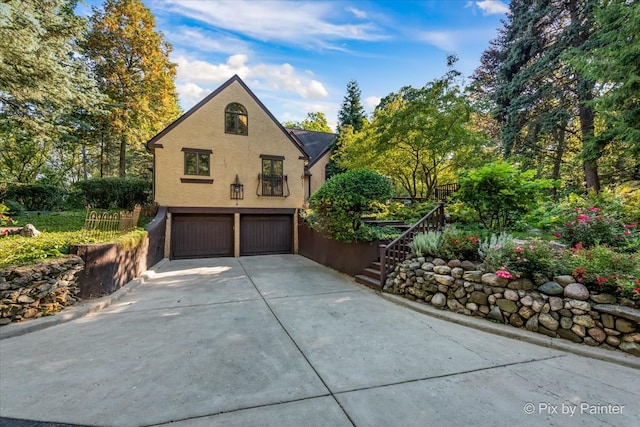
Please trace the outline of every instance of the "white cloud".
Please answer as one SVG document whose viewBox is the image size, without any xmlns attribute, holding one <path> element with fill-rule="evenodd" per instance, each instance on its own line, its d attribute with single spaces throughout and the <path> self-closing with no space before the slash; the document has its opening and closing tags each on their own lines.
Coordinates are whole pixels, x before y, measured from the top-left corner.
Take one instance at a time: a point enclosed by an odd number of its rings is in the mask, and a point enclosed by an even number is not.
<svg viewBox="0 0 640 427">
<path fill-rule="evenodd" d="M 182 84 L 177 84 L 176 89 L 179 95 L 180 102 L 183 108 L 188 109 L 197 103 L 210 93 L 210 91 L 201 87 L 194 83 L 190 82 Z"/>
<path fill-rule="evenodd" d="M 295 94 L 304 99 L 322 99 L 327 97 L 328 93 L 324 85 L 319 81 L 312 78 L 314 74 L 307 70 L 300 72 L 288 63 L 278 65 L 261 63 L 254 65 L 249 63 L 249 57 L 244 54 L 237 54 L 228 57 L 226 63 L 214 64 L 200 60 L 191 60 L 182 55 L 172 59 L 177 65 L 177 88 L 183 108 L 190 108 L 198 100 L 214 89 L 218 85 L 236 74 L 238 75 L 253 88 L 258 88 L 275 92 Z M 205 85 L 208 89 L 201 87 Z"/>
<path fill-rule="evenodd" d="M 174 30 L 164 31 L 166 38 L 172 45 L 210 53 L 220 53 L 231 54 L 240 52 L 247 53 L 251 51 L 247 43 L 237 38 L 215 32 L 205 31 L 198 28 L 184 27 L 179 27 Z"/>
<path fill-rule="evenodd" d="M 427 43 L 435 46 L 445 51 L 454 51 L 458 46 L 458 35 L 460 34 L 453 31 L 426 31 L 428 32 L 423 32 L 418 35 L 418 39 Z"/>
<path fill-rule="evenodd" d="M 365 11 L 358 9 L 354 7 L 350 7 L 346 9 L 346 10 L 350 12 L 356 17 L 362 19 L 366 19 L 368 15 L 367 14 Z"/>
<path fill-rule="evenodd" d="M 374 41 L 386 38 L 375 25 L 369 22 L 354 24 L 349 23 L 341 24 L 331 22 L 330 17 L 334 15 L 335 3 L 331 2 L 256 1 L 239 0 L 235 1 L 215 2 L 184 0 L 173 0 L 165 5 L 171 13 L 179 14 L 201 21 L 214 27 L 243 34 L 261 41 L 276 41 L 298 46 L 339 48 L 331 43 L 337 40 L 363 40 Z"/>
<path fill-rule="evenodd" d="M 508 5 L 504 4 L 499 0 L 484 0 L 480 1 L 476 1 L 475 3 L 483 12 L 486 15 L 508 13 L 509 9 Z"/>
<path fill-rule="evenodd" d="M 197 60 L 189 60 L 183 56 L 173 59 L 177 66 L 177 78 L 179 81 L 192 82 L 211 84 L 221 83 L 237 73 L 243 79 L 250 74 L 250 69 L 244 65 L 248 59 L 247 55 L 242 54 L 238 54 L 229 57 L 226 63 L 215 65 L 205 61 Z"/>
<path fill-rule="evenodd" d="M 381 97 L 374 96 L 370 96 L 364 99 L 364 105 L 368 110 L 372 111 L 377 107 L 381 100 Z"/>
<path fill-rule="evenodd" d="M 467 47 L 478 43 L 484 39 L 488 43 L 491 38 L 495 37 L 495 29 L 485 28 L 477 28 L 479 29 L 462 30 L 428 31 L 420 32 L 416 34 L 415 38 L 420 41 L 430 44 L 446 52 L 457 52 L 462 51 Z"/>
</svg>

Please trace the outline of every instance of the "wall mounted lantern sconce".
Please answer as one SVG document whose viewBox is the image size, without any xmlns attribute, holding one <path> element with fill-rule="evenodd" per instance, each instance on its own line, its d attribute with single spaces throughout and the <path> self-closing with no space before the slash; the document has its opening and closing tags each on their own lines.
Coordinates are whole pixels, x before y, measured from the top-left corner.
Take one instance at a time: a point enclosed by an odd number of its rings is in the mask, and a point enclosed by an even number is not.
<svg viewBox="0 0 640 427">
<path fill-rule="evenodd" d="M 236 200 L 242 200 L 244 197 L 243 183 L 242 185 L 239 180 L 238 176 L 237 174 L 234 181 L 230 186 L 230 198 Z"/>
</svg>

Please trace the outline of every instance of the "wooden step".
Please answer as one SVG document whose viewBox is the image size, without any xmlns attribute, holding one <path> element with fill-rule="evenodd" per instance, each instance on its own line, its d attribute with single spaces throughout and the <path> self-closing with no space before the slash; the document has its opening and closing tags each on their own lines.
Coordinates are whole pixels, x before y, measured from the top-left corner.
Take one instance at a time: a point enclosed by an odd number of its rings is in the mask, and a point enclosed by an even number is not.
<svg viewBox="0 0 640 427">
<path fill-rule="evenodd" d="M 380 270 L 381 264 L 379 261 L 376 261 L 371 263 L 370 268 Z"/>
<path fill-rule="evenodd" d="M 376 290 L 380 290 L 381 288 L 380 280 L 364 275 L 356 275 L 355 278 L 356 282 Z"/>
<path fill-rule="evenodd" d="M 368 268 L 365 268 L 363 271 L 363 275 L 370 277 L 374 279 L 380 280 L 380 271 L 378 267 L 378 269 L 370 268 L 372 267 Z"/>
</svg>

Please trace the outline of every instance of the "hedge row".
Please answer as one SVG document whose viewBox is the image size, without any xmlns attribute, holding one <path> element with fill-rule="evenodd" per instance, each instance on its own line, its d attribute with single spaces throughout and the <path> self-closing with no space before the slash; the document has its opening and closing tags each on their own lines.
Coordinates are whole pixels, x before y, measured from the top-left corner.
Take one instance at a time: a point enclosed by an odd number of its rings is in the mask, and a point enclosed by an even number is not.
<svg viewBox="0 0 640 427">
<path fill-rule="evenodd" d="M 72 184 L 69 189 L 49 185 L 37 184 L 11 184 L 0 187 L 0 202 L 9 207 L 10 213 L 15 214 L 25 210 L 30 211 L 46 211 L 62 209 L 75 209 L 84 207 L 88 204 L 99 209 L 117 208 L 122 209 L 130 209 L 137 204 L 144 205 L 151 202 L 151 182 L 137 179 L 107 178 L 95 178 L 90 180 L 82 181 Z"/>
</svg>

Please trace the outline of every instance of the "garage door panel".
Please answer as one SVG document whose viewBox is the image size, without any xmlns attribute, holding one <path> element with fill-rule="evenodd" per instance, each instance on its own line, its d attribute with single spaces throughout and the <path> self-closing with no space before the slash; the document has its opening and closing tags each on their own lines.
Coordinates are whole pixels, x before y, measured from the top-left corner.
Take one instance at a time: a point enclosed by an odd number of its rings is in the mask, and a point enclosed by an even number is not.
<svg viewBox="0 0 640 427">
<path fill-rule="evenodd" d="M 226 256 L 233 256 L 233 217 L 229 215 L 184 215 L 174 215 L 172 222 L 171 247 L 172 258 L 196 258 Z"/>
<path fill-rule="evenodd" d="M 292 253 L 293 242 L 292 229 L 292 215 L 243 215 L 241 218 L 241 256 L 252 255 L 275 254 Z"/>
</svg>

